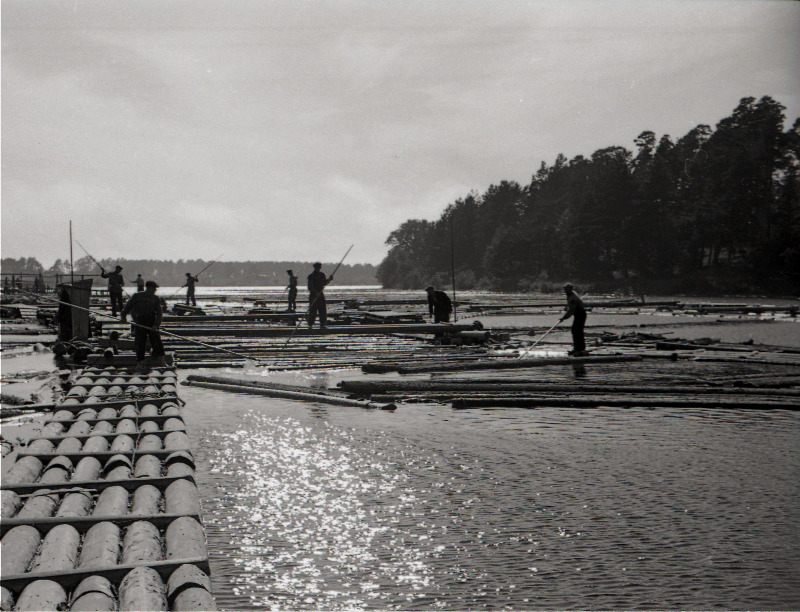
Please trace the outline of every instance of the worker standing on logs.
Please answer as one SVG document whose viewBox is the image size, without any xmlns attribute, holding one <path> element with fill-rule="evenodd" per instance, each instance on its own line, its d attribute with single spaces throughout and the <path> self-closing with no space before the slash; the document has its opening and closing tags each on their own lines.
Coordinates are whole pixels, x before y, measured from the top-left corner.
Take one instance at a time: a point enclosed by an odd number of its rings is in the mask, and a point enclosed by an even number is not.
<svg viewBox="0 0 800 612">
<path fill-rule="evenodd" d="M 289 276 L 288 297 L 287 312 L 296 312 L 296 299 L 298 291 L 298 277 L 294 274 L 292 269 L 286 271 Z"/>
<path fill-rule="evenodd" d="M 111 302 L 112 316 L 116 316 L 118 311 L 123 309 L 123 289 L 125 281 L 121 273 L 123 269 L 121 265 L 117 265 L 114 272 L 107 273 L 101 266 L 101 277 L 108 279 L 108 290 Z"/>
<path fill-rule="evenodd" d="M 199 280 L 198 276 L 193 276 L 188 271 L 186 274 L 186 284 L 187 288 L 186 305 L 189 305 L 191 300 L 192 306 L 196 306 L 195 291 L 195 285 Z"/>
<path fill-rule="evenodd" d="M 433 317 L 435 323 L 446 322 L 450 322 L 450 315 L 453 309 L 451 300 L 445 292 L 435 290 L 434 286 L 428 286 L 426 289 L 428 300 L 429 315 Z"/>
<path fill-rule="evenodd" d="M 136 284 L 137 290 L 137 292 L 143 292 L 145 289 L 145 281 L 141 274 L 138 274 L 136 279 L 132 282 Z"/>
<path fill-rule="evenodd" d="M 567 300 L 567 305 L 566 312 L 558 322 L 561 322 L 573 316 L 573 321 L 571 330 L 573 341 L 573 350 L 568 353 L 569 355 L 578 356 L 586 354 L 586 347 L 584 333 L 584 328 L 587 316 L 586 310 L 582 301 L 575 291 L 572 283 L 567 283 L 563 286 Z"/>
<path fill-rule="evenodd" d="M 327 277 L 321 270 L 322 265 L 319 261 L 313 264 L 314 271 L 307 278 L 307 284 L 309 292 L 309 309 L 307 315 L 308 326 L 312 329 L 317 316 L 319 316 L 320 328 L 322 331 L 326 331 L 327 315 L 326 299 L 324 293 L 324 288 L 334 277 Z"/>
<path fill-rule="evenodd" d="M 161 358 L 162 364 L 165 352 L 159 329 L 162 319 L 162 307 L 160 299 L 156 294 L 158 285 L 155 281 L 147 280 L 145 291 L 135 293 L 128 301 L 121 313 L 121 322 L 127 322 L 127 315 L 131 312 L 135 323 L 135 349 L 137 360 L 137 366 L 140 370 L 144 370 L 144 361 L 147 341 L 149 338 L 152 349 L 152 357 Z"/>
</svg>

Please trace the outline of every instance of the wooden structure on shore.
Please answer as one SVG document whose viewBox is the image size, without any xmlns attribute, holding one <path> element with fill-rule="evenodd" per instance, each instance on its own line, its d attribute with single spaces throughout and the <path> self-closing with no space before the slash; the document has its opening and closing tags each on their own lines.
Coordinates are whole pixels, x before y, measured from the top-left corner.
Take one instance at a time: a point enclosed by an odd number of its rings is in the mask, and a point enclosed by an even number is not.
<svg viewBox="0 0 800 612">
<path fill-rule="evenodd" d="M 0 524 L 2 559 L 0 582 L 3 610 L 215 610 L 199 495 L 194 477 L 194 461 L 176 391 L 177 375 L 172 367 L 141 374 L 111 366 L 86 368 L 71 375 L 71 387 L 58 405 L 25 407 L 45 411 L 48 415 L 38 435 L 25 446 L 14 449 L 4 445 L 2 464 L 2 517 Z"/>
</svg>

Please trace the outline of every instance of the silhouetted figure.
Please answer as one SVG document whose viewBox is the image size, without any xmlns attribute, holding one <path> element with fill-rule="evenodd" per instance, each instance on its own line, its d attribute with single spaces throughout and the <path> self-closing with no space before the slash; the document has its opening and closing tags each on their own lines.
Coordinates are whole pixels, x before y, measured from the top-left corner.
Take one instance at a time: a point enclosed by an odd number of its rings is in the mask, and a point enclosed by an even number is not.
<svg viewBox="0 0 800 612">
<path fill-rule="evenodd" d="M 563 287 L 567 298 L 567 305 L 566 312 L 560 320 L 561 322 L 573 316 L 573 321 L 571 330 L 573 341 L 573 350 L 568 352 L 571 355 L 579 356 L 585 354 L 585 343 L 584 330 L 587 314 L 583 303 L 581 299 L 574 290 L 574 286 L 570 283 L 566 283 Z"/>
<path fill-rule="evenodd" d="M 159 330 L 162 319 L 162 308 L 160 298 L 155 294 L 158 287 L 156 281 L 148 280 L 145 285 L 145 291 L 135 293 L 128 301 L 121 313 L 121 322 L 127 322 L 127 314 L 131 313 L 136 324 L 135 331 L 135 350 L 139 369 L 143 369 L 147 342 L 149 338 L 152 349 L 152 357 L 163 357 L 165 353 Z"/>
<path fill-rule="evenodd" d="M 451 300 L 445 292 L 436 290 L 433 286 L 428 286 L 426 290 L 428 298 L 429 315 L 434 316 L 434 323 L 449 322 L 451 313 L 453 309 Z"/>
<path fill-rule="evenodd" d="M 71 340 L 73 336 L 72 317 L 72 309 L 70 305 L 71 302 L 69 293 L 66 288 L 61 287 L 58 296 L 59 301 L 56 318 L 58 323 L 58 339 L 65 341 Z"/>
<path fill-rule="evenodd" d="M 287 312 L 296 312 L 296 299 L 298 291 L 298 277 L 294 275 L 292 270 L 287 270 L 287 274 L 289 275 L 288 296 L 288 303 Z"/>
<path fill-rule="evenodd" d="M 327 315 L 326 299 L 324 293 L 325 286 L 331 281 L 333 277 L 328 278 L 321 270 L 322 265 L 319 261 L 313 264 L 314 270 L 308 277 L 309 303 L 310 303 L 307 318 L 309 328 L 313 328 L 314 322 L 319 315 L 320 329 L 324 331 L 326 329 Z"/>
<path fill-rule="evenodd" d="M 145 281 L 141 274 L 138 274 L 136 279 L 133 281 L 136 285 L 137 289 L 137 292 L 141 292 L 145 290 Z"/>
<path fill-rule="evenodd" d="M 187 287 L 186 305 L 190 305 L 190 301 L 193 306 L 196 306 L 195 291 L 195 284 L 200 281 L 197 276 L 193 276 L 187 272 L 186 275 L 187 278 L 185 283 Z"/>
<path fill-rule="evenodd" d="M 108 290 L 111 302 L 112 316 L 116 316 L 118 311 L 121 311 L 123 307 L 123 289 L 125 281 L 121 272 L 123 269 L 121 266 L 117 265 L 114 272 L 107 273 L 101 267 L 101 278 L 108 278 Z"/>
</svg>

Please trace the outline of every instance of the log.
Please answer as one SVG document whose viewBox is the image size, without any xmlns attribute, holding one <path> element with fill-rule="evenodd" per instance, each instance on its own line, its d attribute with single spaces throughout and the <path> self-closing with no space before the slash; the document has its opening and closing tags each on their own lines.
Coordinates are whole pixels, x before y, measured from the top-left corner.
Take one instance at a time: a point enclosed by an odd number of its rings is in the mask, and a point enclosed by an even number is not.
<svg viewBox="0 0 800 612">
<path fill-rule="evenodd" d="M 185 337 L 202 337 L 224 336 L 240 338 L 251 338 L 266 337 L 277 338 L 343 335 L 420 334 L 445 334 L 476 329 L 472 324 L 440 324 L 401 324 L 379 325 L 330 325 L 325 333 L 320 332 L 318 328 L 313 329 L 288 327 L 250 326 L 203 327 L 165 326 L 164 331 L 172 332 Z"/>
<path fill-rule="evenodd" d="M 135 478 L 145 477 L 152 478 L 160 477 L 162 472 L 162 464 L 158 457 L 151 455 L 142 455 L 136 462 L 134 473 Z"/>
<path fill-rule="evenodd" d="M 247 393 L 308 402 L 314 402 L 373 409 L 379 408 L 384 409 L 393 409 L 387 406 L 382 406 L 342 397 L 337 397 L 327 394 L 320 394 L 308 392 L 287 391 L 276 389 L 262 388 L 249 385 L 237 384 L 225 384 L 195 381 L 186 381 L 186 385 L 242 393 Z"/>
<path fill-rule="evenodd" d="M 67 596 L 63 587 L 55 581 L 49 580 L 37 580 L 27 585 L 19 596 L 16 609 L 17 612 L 35 612 L 67 610 Z"/>
<path fill-rule="evenodd" d="M 115 610 L 115 603 L 113 589 L 110 581 L 106 578 L 102 576 L 89 576 L 78 584 L 71 597 L 72 602 L 70 608 L 71 612 L 111 612 Z"/>
<path fill-rule="evenodd" d="M 12 528 L 4 535 L 0 544 L 0 575 L 24 573 L 27 569 L 35 555 L 41 541 L 41 536 L 38 530 L 31 526 L 23 525 Z"/>
<path fill-rule="evenodd" d="M 77 530 L 70 525 L 64 524 L 53 527 L 45 536 L 38 554 L 31 565 L 30 572 L 48 572 L 70 570 L 74 568 L 78 555 L 80 536 Z"/>
<path fill-rule="evenodd" d="M 137 488 L 134 495 L 133 503 L 130 514 L 148 516 L 160 513 L 161 493 L 154 485 L 144 485 Z"/>
<path fill-rule="evenodd" d="M 363 381 L 341 381 L 338 386 L 344 391 L 361 395 L 385 394 L 395 392 L 405 393 L 412 392 L 417 393 L 451 391 L 455 393 L 494 392 L 523 392 L 527 391 L 555 393 L 588 393 L 621 394 L 626 393 L 651 394 L 714 394 L 712 395 L 800 397 L 800 390 L 763 390 L 737 387 L 725 388 L 710 386 L 642 385 L 624 385 L 602 384 L 591 385 L 524 382 L 511 382 L 507 380 L 484 381 L 462 380 L 445 381 L 423 380 L 412 381 L 395 379 Z"/>
<path fill-rule="evenodd" d="M 3 484 L 8 485 L 22 483 L 33 483 L 38 479 L 43 467 L 42 461 L 37 458 L 32 456 L 23 456 L 16 461 L 9 471 L 3 477 Z"/>
<path fill-rule="evenodd" d="M 159 530 L 150 521 L 138 521 L 133 523 L 127 528 L 123 545 L 123 551 L 122 562 L 126 564 L 131 564 L 144 561 L 158 561 L 163 559 L 162 547 Z"/>
<path fill-rule="evenodd" d="M 65 495 L 63 500 L 56 513 L 56 517 L 83 517 L 88 515 L 92 504 L 92 494 L 88 492 L 76 492 Z"/>
<path fill-rule="evenodd" d="M 170 577 L 168 583 L 168 599 L 171 605 L 171 609 L 175 611 L 193 611 L 197 610 L 210 611 L 216 610 L 216 605 L 211 594 L 211 582 L 209 577 L 196 566 L 185 564 L 177 568 Z"/>
<path fill-rule="evenodd" d="M 131 570 L 120 583 L 119 590 L 119 612 L 134 612 L 142 610 L 168 610 L 164 584 L 159 573 L 149 567 L 138 567 Z"/>
<path fill-rule="evenodd" d="M 13 610 L 14 606 L 14 598 L 12 593 L 8 589 L 4 587 L 0 587 L 0 610 L 8 611 Z"/>
<path fill-rule="evenodd" d="M 173 514 L 200 515 L 201 511 L 199 492 L 194 484 L 186 480 L 177 480 L 168 486 L 165 492 L 165 500 L 166 512 Z"/>
<path fill-rule="evenodd" d="M 13 491 L 8 490 L 0 491 L 0 503 L 2 510 L 0 513 L 0 518 L 6 519 L 13 517 L 22 505 L 22 501 L 19 495 Z"/>
<path fill-rule="evenodd" d="M 800 410 L 800 405 L 793 401 L 779 403 L 774 401 L 762 402 L 719 397 L 705 398 L 643 397 L 628 396 L 623 398 L 606 396 L 588 397 L 542 397 L 501 397 L 461 398 L 453 399 L 451 403 L 454 408 L 511 407 L 529 408 L 540 407 L 568 407 L 583 408 L 606 407 L 644 407 L 661 408 L 678 407 L 703 408 L 767 409 Z"/>
<path fill-rule="evenodd" d="M 127 490 L 120 486 L 113 486 L 102 491 L 97 500 L 92 514 L 98 516 L 121 515 L 127 514 L 129 499 L 129 494 Z"/>
<path fill-rule="evenodd" d="M 121 535 L 119 527 L 110 521 L 105 521 L 96 524 L 89 528 L 85 535 L 78 567 L 85 569 L 93 567 L 101 568 L 116 565 L 119 557 Z"/>
<path fill-rule="evenodd" d="M 167 529 L 165 535 L 167 559 L 180 559 L 207 556 L 207 551 L 205 536 L 202 527 L 195 519 L 188 517 L 182 517 L 173 521 Z"/>
<path fill-rule="evenodd" d="M 402 374 L 420 373 L 442 371 L 492 370 L 493 369 L 514 369 L 540 367 L 555 365 L 591 364 L 642 361 L 642 357 L 638 355 L 609 355 L 609 356 L 554 358 L 520 359 L 503 359 L 453 364 L 437 364 L 412 367 L 396 367 L 396 371 Z"/>
</svg>

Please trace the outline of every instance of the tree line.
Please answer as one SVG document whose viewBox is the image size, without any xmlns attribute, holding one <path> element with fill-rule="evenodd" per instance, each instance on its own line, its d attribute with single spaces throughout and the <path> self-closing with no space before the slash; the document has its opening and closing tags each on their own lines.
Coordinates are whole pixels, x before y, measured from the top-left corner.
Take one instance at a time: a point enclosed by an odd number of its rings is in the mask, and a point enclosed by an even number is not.
<svg viewBox="0 0 800 612">
<path fill-rule="evenodd" d="M 280 262 L 247 261 L 243 262 L 214 262 L 196 259 L 172 261 L 168 260 L 100 259 L 99 263 L 108 271 L 113 271 L 116 265 L 123 266 L 123 277 L 132 285 L 139 273 L 147 280 L 151 279 L 164 286 L 181 286 L 186 282 L 186 272 L 196 275 L 209 265 L 200 275 L 200 286 L 279 286 L 288 284 L 287 270 L 291 269 L 299 277 L 302 286 L 306 276 L 312 272 L 313 262 L 288 261 Z M 50 268 L 45 269 L 34 257 L 18 258 L 3 258 L 1 265 L 3 276 L 14 275 L 36 275 L 40 273 L 49 279 L 56 276 L 68 277 L 71 273 L 69 260 L 58 259 Z M 378 285 L 375 266 L 370 264 L 342 264 L 336 274 L 336 285 Z M 73 275 L 78 276 L 95 276 L 100 274 L 100 268 L 90 257 L 82 257 L 74 262 Z M 323 264 L 323 271 L 331 274 L 336 266 L 336 262 Z"/>
<path fill-rule="evenodd" d="M 387 288 L 419 288 L 431 284 L 450 287 L 454 273 L 456 288 L 504 290 L 555 290 L 566 278 L 580 283 L 583 289 L 677 293 L 693 291 L 720 292 L 776 291 L 787 295 L 800 289 L 800 118 L 784 132 L 784 106 L 767 96 L 743 98 L 730 116 L 715 126 L 699 125 L 677 140 L 645 130 L 635 140 L 635 152 L 618 145 L 604 148 L 587 157 L 579 155 L 570 160 L 560 153 L 551 166 L 543 162 L 526 187 L 505 179 L 482 194 L 473 192 L 448 205 L 437 221 L 408 220 L 390 234 L 385 243 L 391 248 L 377 270 L 377 278 Z"/>
</svg>

